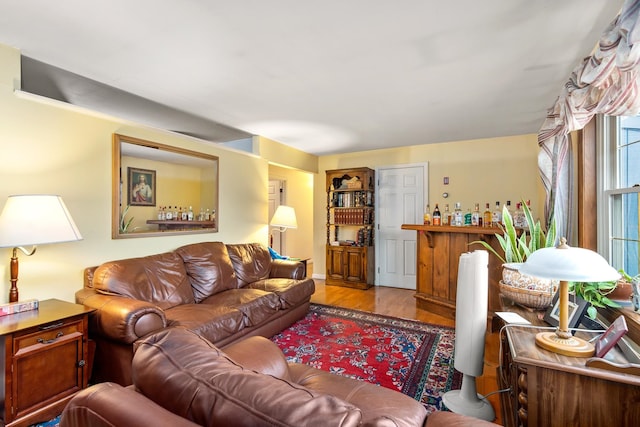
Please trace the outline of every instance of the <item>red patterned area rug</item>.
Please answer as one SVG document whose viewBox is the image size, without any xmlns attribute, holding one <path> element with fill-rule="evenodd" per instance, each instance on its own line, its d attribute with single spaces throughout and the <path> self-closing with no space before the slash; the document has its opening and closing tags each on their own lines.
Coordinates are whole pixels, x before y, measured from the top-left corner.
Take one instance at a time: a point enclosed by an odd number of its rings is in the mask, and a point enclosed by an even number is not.
<svg viewBox="0 0 640 427">
<path fill-rule="evenodd" d="M 397 390 L 423 403 L 429 412 L 443 408 L 441 397 L 447 390 L 460 388 L 462 375 L 453 368 L 454 329 L 410 320 L 386 316 L 360 311 L 316 304 L 312 304 L 308 315 L 271 339 L 282 349 L 288 361 L 306 364 L 316 368 Z"/>
</svg>

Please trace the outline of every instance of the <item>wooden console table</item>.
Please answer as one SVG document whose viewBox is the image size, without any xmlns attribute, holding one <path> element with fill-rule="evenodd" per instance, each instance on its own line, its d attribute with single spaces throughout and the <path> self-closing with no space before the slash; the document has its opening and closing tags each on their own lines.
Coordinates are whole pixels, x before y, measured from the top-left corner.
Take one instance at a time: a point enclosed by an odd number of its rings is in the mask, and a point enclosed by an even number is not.
<svg viewBox="0 0 640 427">
<path fill-rule="evenodd" d="M 496 228 L 466 226 L 462 227 L 405 224 L 400 227 L 404 230 L 416 230 L 417 236 L 416 301 L 419 308 L 445 316 L 454 318 L 455 314 L 458 267 L 460 254 L 484 248 L 479 244 L 470 245 L 471 242 L 481 240 L 488 243 L 499 252 L 501 249 L 495 233 L 500 231 Z M 502 271 L 502 261 L 489 252 L 489 286 L 488 305 L 489 315 L 500 310 L 499 287 Z"/>
<path fill-rule="evenodd" d="M 497 375 L 500 389 L 510 388 L 509 392 L 502 393 L 501 400 L 505 426 L 597 426 L 637 426 L 640 418 L 640 376 L 625 374 L 603 369 L 593 368 L 586 365 L 589 358 L 566 357 L 543 349 L 535 345 L 535 335 L 539 330 L 512 325 L 507 327 L 501 335 L 502 348 L 501 361 Z M 507 310 L 515 311 L 534 325 L 548 326 L 533 312 L 513 306 Z M 606 359 L 619 363 L 626 363 L 623 353 L 615 348 L 606 355 Z M 593 334 L 578 332 L 584 338 L 592 338 Z"/>
</svg>

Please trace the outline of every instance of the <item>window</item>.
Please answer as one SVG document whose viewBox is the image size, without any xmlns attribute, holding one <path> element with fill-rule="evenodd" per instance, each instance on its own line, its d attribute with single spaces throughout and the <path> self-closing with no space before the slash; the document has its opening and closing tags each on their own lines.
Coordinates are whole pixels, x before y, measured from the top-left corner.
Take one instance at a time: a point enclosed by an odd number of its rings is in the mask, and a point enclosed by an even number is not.
<svg viewBox="0 0 640 427">
<path fill-rule="evenodd" d="M 638 274 L 640 261 L 638 250 L 640 246 L 639 231 L 640 227 L 638 195 L 640 191 L 640 116 L 630 117 L 606 117 L 599 117 L 600 130 L 598 134 L 599 148 L 599 170 L 603 172 L 599 177 L 600 199 L 598 203 L 600 208 L 599 217 L 606 220 L 598 222 L 600 251 L 607 255 L 610 263 L 617 269 L 623 269 L 632 276 Z"/>
</svg>

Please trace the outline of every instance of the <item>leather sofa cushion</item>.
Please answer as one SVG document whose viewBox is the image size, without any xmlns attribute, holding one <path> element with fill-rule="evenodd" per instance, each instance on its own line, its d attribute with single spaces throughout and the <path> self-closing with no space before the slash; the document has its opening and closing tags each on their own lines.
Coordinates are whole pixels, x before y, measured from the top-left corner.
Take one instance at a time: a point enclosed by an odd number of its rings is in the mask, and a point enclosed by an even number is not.
<svg viewBox="0 0 640 427">
<path fill-rule="evenodd" d="M 210 296 L 227 289 L 235 288 L 237 284 L 236 274 L 234 269 L 225 244 L 221 242 L 203 242 L 180 247 L 176 251 L 183 261 L 194 293 L 195 302 L 198 303 Z"/>
<path fill-rule="evenodd" d="M 277 278 L 271 278 L 257 281 L 248 285 L 247 288 L 252 289 L 258 289 L 269 292 L 272 292 L 278 295 L 280 301 L 280 305 L 282 309 L 293 307 L 309 299 L 315 290 L 315 285 L 312 279 L 301 280 Z"/>
<path fill-rule="evenodd" d="M 93 277 L 93 286 L 99 293 L 120 295 L 143 301 L 147 301 L 155 304 L 162 309 L 166 309 L 183 304 L 189 304 L 194 302 L 194 295 L 182 259 L 174 252 L 170 252 L 138 258 L 132 258 L 108 262 L 101 265 L 95 270 Z"/>
<path fill-rule="evenodd" d="M 139 341 L 133 360 L 133 384 L 146 396 L 165 408 L 202 426 L 242 426 L 271 425 L 299 427 L 304 425 L 315 426 L 327 425 L 336 426 L 358 426 L 362 415 L 360 410 L 338 398 L 313 391 L 285 380 L 246 369 L 237 364 L 209 342 L 186 329 L 170 328 Z"/>
<path fill-rule="evenodd" d="M 266 247 L 258 243 L 248 243 L 244 244 L 227 244 L 228 252 L 238 279 L 238 287 L 243 287 L 250 283 L 260 280 L 268 278 L 270 274 L 271 264 L 271 255 Z"/>
<path fill-rule="evenodd" d="M 227 338 L 237 333 L 245 327 L 245 316 L 242 311 L 235 308 L 220 305 L 216 306 L 208 304 L 186 304 L 174 307 L 165 311 L 168 326 L 178 326 L 186 328 L 214 343 Z"/>
<path fill-rule="evenodd" d="M 256 289 L 231 289 L 203 300 L 201 304 L 207 306 L 228 307 L 236 309 L 242 312 L 244 316 L 244 326 L 256 326 L 261 324 L 271 318 L 280 308 L 280 301 L 277 294 Z"/>
</svg>

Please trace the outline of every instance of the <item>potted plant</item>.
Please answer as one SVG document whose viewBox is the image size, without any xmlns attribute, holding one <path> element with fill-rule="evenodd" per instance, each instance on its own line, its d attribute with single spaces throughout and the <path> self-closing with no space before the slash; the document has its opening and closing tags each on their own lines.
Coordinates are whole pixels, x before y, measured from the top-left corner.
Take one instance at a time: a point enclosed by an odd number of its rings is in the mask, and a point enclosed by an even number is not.
<svg viewBox="0 0 640 427">
<path fill-rule="evenodd" d="M 504 205 L 503 210 L 503 225 L 499 225 L 501 232 L 495 235 L 503 252 L 496 251 L 489 243 L 482 241 L 476 241 L 471 243 L 479 243 L 496 256 L 503 262 L 503 279 L 500 283 L 501 292 L 514 301 L 531 308 L 543 309 L 550 305 L 559 282 L 520 274 L 518 270 L 521 263 L 525 261 L 531 253 L 541 248 L 550 247 L 556 245 L 556 222 L 553 218 L 549 228 L 545 233 L 539 221 L 535 221 L 527 204 L 523 201 L 522 205 L 526 226 L 519 232 L 516 228 L 511 214 Z"/>
<path fill-rule="evenodd" d="M 632 277 L 623 270 L 619 270 L 622 278 L 617 281 L 601 282 L 569 282 L 569 291 L 574 293 L 578 296 L 589 303 L 587 314 L 591 319 L 596 319 L 597 308 L 603 308 L 608 307 L 617 308 L 622 306 L 615 300 L 631 300 L 633 283 L 640 280 L 640 275 Z"/>
</svg>

